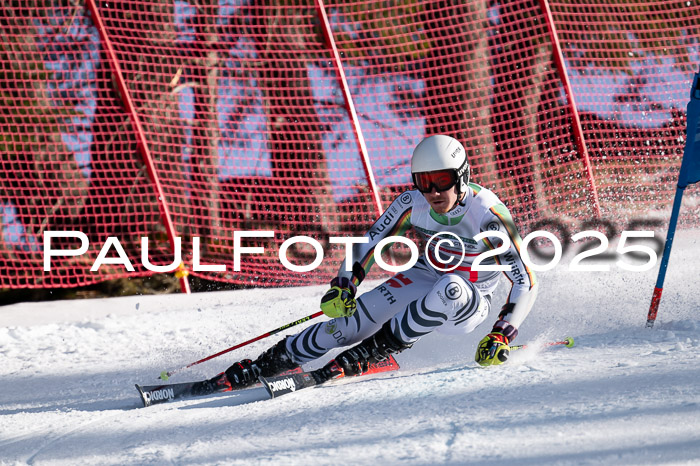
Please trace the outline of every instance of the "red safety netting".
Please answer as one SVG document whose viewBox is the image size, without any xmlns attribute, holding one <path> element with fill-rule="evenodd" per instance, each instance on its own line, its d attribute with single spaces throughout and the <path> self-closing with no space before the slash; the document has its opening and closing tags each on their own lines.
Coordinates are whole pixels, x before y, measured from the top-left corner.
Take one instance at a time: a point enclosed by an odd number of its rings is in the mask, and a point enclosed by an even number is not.
<svg viewBox="0 0 700 466">
<path fill-rule="evenodd" d="M 622 228 L 630 224 L 667 225 L 685 142 L 685 115 L 693 74 L 700 69 L 700 6 L 692 2 L 671 0 L 665 1 L 630 1 L 588 0 L 584 4 L 570 1 L 550 0 L 562 51 L 566 58 L 568 78 L 572 84 L 590 158 L 603 216 L 612 219 Z M 681 216 L 681 225 L 696 224 L 699 213 L 697 192 L 691 191 L 687 196 Z"/>
<path fill-rule="evenodd" d="M 410 187 L 410 154 L 424 136 L 443 132 L 458 137 L 467 148 L 475 182 L 495 190 L 511 209 L 523 231 L 554 221 L 578 226 L 597 216 L 623 230 L 632 222 L 667 220 L 684 144 L 686 104 L 693 75 L 700 61 L 700 6 L 683 1 L 558 0 L 439 2 L 329 2 L 324 5 L 327 27 L 318 2 L 205 0 L 52 1 L 5 1 L 0 12 L 0 170 L 0 287 L 71 287 L 118 277 L 153 274 L 142 265 L 141 237 L 149 237 L 149 260 L 156 265 L 171 264 L 174 237 L 181 238 L 182 270 L 207 279 L 260 286 L 317 283 L 332 277 L 343 255 L 342 247 L 329 245 L 328 236 L 360 235 L 397 192 Z M 289 272 L 276 255 L 283 240 L 299 234 L 315 238 L 324 246 L 326 259 L 312 273 Z M 45 231 L 81 231 L 90 243 L 83 255 L 52 258 L 50 272 L 43 271 Z M 275 231 L 275 238 L 244 239 L 242 247 L 264 246 L 265 254 L 243 254 L 240 272 L 233 269 L 235 231 Z M 134 270 L 109 262 L 94 273 L 90 269 L 108 238 L 117 238 Z M 681 222 L 691 225 L 698 216 L 698 194 L 690 190 Z M 200 238 L 200 264 L 225 267 L 225 271 L 193 271 L 193 238 Z M 300 246 L 287 252 L 292 263 L 307 264 L 314 258 L 313 248 Z M 77 238 L 53 239 L 53 248 L 76 249 L 82 244 Z M 118 263 L 118 251 L 111 247 L 109 257 Z M 336 44 L 338 61 L 327 38 Z"/>
</svg>

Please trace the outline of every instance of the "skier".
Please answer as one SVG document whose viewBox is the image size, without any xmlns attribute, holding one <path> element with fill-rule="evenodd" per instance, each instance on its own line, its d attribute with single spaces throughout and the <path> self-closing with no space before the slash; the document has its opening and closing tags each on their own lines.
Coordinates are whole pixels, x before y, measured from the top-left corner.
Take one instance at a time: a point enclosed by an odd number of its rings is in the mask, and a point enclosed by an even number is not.
<svg viewBox="0 0 700 466">
<path fill-rule="evenodd" d="M 410 347 L 423 336 L 433 331 L 465 334 L 471 332 L 486 319 L 491 307 L 491 298 L 500 278 L 500 271 L 472 271 L 470 267 L 477 256 L 501 245 L 497 237 L 474 241 L 473 237 L 481 232 L 500 231 L 511 241 L 506 251 L 483 262 L 511 266 L 505 274 L 513 285 L 491 331 L 478 343 L 475 359 L 482 366 L 503 364 L 508 358 L 510 343 L 514 340 L 536 297 L 537 285 L 534 274 L 523 262 L 520 255 L 521 240 L 508 210 L 493 192 L 470 182 L 470 169 L 464 148 L 460 142 L 446 135 L 435 135 L 426 138 L 415 147 L 410 167 L 416 189 L 407 191 L 398 196 L 365 235 L 367 243 L 352 245 L 353 263 L 346 268 L 347 257 L 321 301 L 321 309 L 331 320 L 313 325 L 295 335 L 286 337 L 254 360 L 245 359 L 232 365 L 224 372 L 233 389 L 253 385 L 261 375 L 267 378 L 321 357 L 331 349 L 354 345 L 336 356 L 333 370 L 341 369 L 346 376 L 361 375 L 371 364 Z M 437 233 L 437 237 L 428 243 L 427 255 L 421 255 L 413 267 L 396 275 L 374 289 L 356 297 L 356 288 L 362 282 L 374 261 L 373 249 L 383 238 L 404 234 L 411 226 L 427 240 Z M 465 248 L 465 254 L 458 243 L 457 237 Z M 336 376 L 328 371 L 327 378 Z"/>
</svg>

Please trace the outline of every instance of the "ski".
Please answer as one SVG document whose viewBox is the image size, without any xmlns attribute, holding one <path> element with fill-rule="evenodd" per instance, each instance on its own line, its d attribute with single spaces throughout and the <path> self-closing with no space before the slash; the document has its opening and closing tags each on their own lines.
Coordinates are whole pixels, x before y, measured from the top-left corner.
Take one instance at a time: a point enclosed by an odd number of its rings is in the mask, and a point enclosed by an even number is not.
<svg viewBox="0 0 700 466">
<path fill-rule="evenodd" d="M 344 377 L 343 371 L 334 362 L 326 367 L 314 371 L 295 374 L 276 376 L 267 378 L 260 376 L 259 380 L 267 392 L 269 399 L 271 399 L 303 389 L 319 385 L 327 381 Z"/>
<path fill-rule="evenodd" d="M 135 385 L 140 395 L 145 407 L 170 401 L 179 399 L 205 396 L 217 393 L 232 391 L 233 389 L 223 372 L 213 378 L 200 381 L 153 385 Z M 302 372 L 301 366 L 296 368 L 279 375 L 285 375 Z"/>
<path fill-rule="evenodd" d="M 230 384 L 226 378 L 224 373 L 220 373 L 217 378 L 200 381 L 170 384 L 150 385 L 135 385 L 140 395 L 145 407 L 173 400 L 200 396 L 204 396 L 216 393 L 228 391 L 232 389 Z"/>
<path fill-rule="evenodd" d="M 271 399 L 303 389 L 323 384 L 329 381 L 336 380 L 344 377 L 344 372 L 334 361 L 330 361 L 325 367 L 313 371 L 267 377 L 260 376 L 259 379 Z M 389 356 L 386 360 L 371 364 L 368 371 L 360 375 L 367 375 L 396 370 L 400 367 L 393 356 Z"/>
<path fill-rule="evenodd" d="M 239 389 L 233 389 L 223 373 L 213 378 L 200 381 L 169 384 L 149 385 L 134 385 L 138 391 L 144 406 L 146 407 L 171 401 L 205 396 L 223 392 L 240 391 Z M 326 380 L 321 379 L 321 371 L 334 364 L 329 363 L 324 368 L 309 372 L 303 372 L 301 367 L 285 372 L 277 376 L 266 378 L 259 378 L 262 385 L 267 391 L 271 398 L 281 396 L 281 391 L 276 389 L 271 392 L 269 384 L 272 383 L 275 388 L 281 387 L 283 383 L 290 384 L 289 391 L 294 391 L 299 387 L 304 388 L 322 383 L 328 380 L 342 377 L 342 371 L 336 371 Z M 388 371 L 397 370 L 400 366 L 391 355 L 386 361 L 371 364 L 368 372 L 362 375 L 368 375 Z M 280 382 L 294 376 L 294 385 L 292 390 L 291 382 Z"/>
</svg>

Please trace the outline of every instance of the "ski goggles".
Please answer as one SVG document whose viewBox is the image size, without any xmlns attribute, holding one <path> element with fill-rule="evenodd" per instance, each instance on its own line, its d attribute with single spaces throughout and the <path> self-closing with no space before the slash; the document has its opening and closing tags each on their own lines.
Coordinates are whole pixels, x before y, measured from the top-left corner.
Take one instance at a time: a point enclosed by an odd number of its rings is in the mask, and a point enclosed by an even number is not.
<svg viewBox="0 0 700 466">
<path fill-rule="evenodd" d="M 414 184 L 419 191 L 423 193 L 430 193 L 434 187 L 436 191 L 445 191 L 455 186 L 457 182 L 457 177 L 455 171 L 450 169 L 436 171 L 415 173 L 414 172 L 413 177 Z"/>
</svg>

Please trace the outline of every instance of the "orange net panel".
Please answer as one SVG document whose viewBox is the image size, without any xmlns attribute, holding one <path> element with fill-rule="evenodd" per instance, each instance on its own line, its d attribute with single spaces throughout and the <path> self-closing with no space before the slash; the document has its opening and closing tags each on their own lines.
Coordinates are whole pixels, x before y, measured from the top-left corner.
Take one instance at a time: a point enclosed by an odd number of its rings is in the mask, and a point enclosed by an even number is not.
<svg viewBox="0 0 700 466">
<path fill-rule="evenodd" d="M 578 224 L 599 214 L 624 226 L 653 212 L 667 219 L 684 144 L 685 106 L 698 57 L 700 6 L 674 1 L 549 1 L 553 22 L 546 13 L 545 0 L 444 2 L 402 1 L 398 2 L 332 1 L 324 5 L 340 58 L 337 63 L 323 33 L 324 24 L 314 1 L 186 0 L 94 1 L 95 17 L 81 1 L 6 1 L 0 13 L 0 146 L 1 162 L 0 287 L 69 287 L 120 277 L 153 274 L 142 263 L 141 237 L 148 237 L 148 257 L 155 266 L 174 262 L 170 234 L 181 238 L 182 261 L 191 274 L 207 279 L 260 286 L 319 283 L 333 276 L 343 255 L 342 247 L 329 245 L 328 236 L 360 236 L 379 214 L 371 193 L 377 189 L 385 207 L 396 194 L 410 187 L 411 148 L 427 135 L 446 132 L 462 140 L 473 167 L 473 181 L 497 191 L 525 232 L 550 219 Z M 311 236 L 324 246 L 325 259 L 317 269 L 303 273 L 287 271 L 277 255 L 283 240 L 298 235 Z M 50 271 L 44 272 L 44 235 L 45 231 L 81 231 L 90 243 L 83 255 L 53 257 Z M 342 70 L 355 106 L 376 186 L 368 182 L 355 128 L 344 95 L 338 69 Z M 264 253 L 241 253 L 240 271 L 234 270 L 234 235 L 238 231 L 272 231 L 276 236 L 242 239 L 239 248 L 264 247 Z M 286 252 L 291 263 L 311 264 L 316 254 L 310 245 L 297 245 Z M 117 237 L 125 256 L 112 246 L 98 272 L 89 271 L 109 237 Z M 78 238 L 55 238 L 51 244 L 54 249 L 78 249 L 82 244 Z M 697 218 L 697 196 L 690 191 L 684 222 Z M 581 118 L 582 135 L 577 135 L 573 103 Z M 194 270 L 195 254 L 202 266 L 226 270 Z M 573 96 L 567 95 L 565 80 L 569 79 Z M 556 61 L 560 52 L 565 70 Z"/>
</svg>

